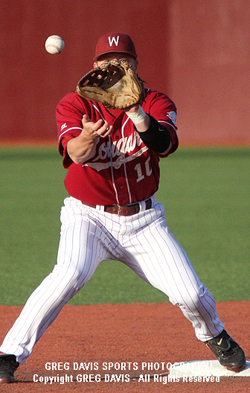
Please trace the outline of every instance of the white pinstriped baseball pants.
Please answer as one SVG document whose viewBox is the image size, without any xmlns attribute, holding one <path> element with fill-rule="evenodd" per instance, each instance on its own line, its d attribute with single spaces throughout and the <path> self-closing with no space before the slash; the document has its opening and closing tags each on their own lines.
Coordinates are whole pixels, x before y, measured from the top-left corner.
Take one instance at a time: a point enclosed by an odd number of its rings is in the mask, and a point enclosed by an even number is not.
<svg viewBox="0 0 250 393">
<path fill-rule="evenodd" d="M 141 210 L 138 214 L 126 217 L 104 212 L 100 205 L 95 209 L 85 206 L 79 201 L 70 197 L 65 199 L 65 203 L 61 211 L 61 220 L 62 224 L 57 263 L 52 272 L 43 281 L 31 295 L 18 318 L 5 338 L 0 350 L 5 353 L 15 354 L 19 363 L 23 363 L 31 353 L 34 346 L 44 332 L 56 318 L 63 307 L 90 279 L 100 262 L 110 259 L 121 260 L 143 279 L 166 294 L 174 305 L 178 305 L 187 319 L 192 323 L 196 335 L 199 340 L 205 341 L 218 335 L 224 327 L 217 314 L 214 298 L 204 285 L 200 281 L 184 251 L 169 231 L 164 218 L 164 207 L 152 198 L 153 205 L 151 209 L 145 211 L 145 202 L 141 202 Z"/>
</svg>

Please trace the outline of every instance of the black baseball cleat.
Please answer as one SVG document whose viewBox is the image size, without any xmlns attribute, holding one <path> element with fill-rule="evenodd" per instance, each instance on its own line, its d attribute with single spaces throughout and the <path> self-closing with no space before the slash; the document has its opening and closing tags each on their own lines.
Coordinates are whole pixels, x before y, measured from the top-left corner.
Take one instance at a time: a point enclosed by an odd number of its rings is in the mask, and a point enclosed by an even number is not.
<svg viewBox="0 0 250 393">
<path fill-rule="evenodd" d="M 211 350 L 215 355 L 222 366 L 226 367 L 230 371 L 238 372 L 244 369 L 246 365 L 246 361 L 244 352 L 238 344 L 228 334 L 224 329 L 219 335 L 212 339 L 205 342 L 206 346 L 211 349 Z"/>
<path fill-rule="evenodd" d="M 0 354 L 0 383 L 10 383 L 14 382 L 14 373 L 17 368 L 18 368 L 19 364 L 16 360 L 16 356 L 15 355 L 7 354 Z"/>
</svg>

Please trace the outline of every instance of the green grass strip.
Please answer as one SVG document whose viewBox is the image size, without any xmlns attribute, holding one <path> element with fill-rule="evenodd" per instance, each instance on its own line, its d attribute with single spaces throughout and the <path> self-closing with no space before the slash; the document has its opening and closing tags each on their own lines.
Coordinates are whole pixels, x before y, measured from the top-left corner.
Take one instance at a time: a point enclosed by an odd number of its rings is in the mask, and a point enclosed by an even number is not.
<svg viewBox="0 0 250 393">
<path fill-rule="evenodd" d="M 217 301 L 240 300 L 249 300 L 250 244 L 249 240 L 250 226 L 249 212 L 250 202 L 250 148 L 181 148 L 167 159 L 161 161 L 161 182 L 157 198 L 165 207 L 167 221 L 171 231 L 184 248 L 201 279 L 212 293 Z M 0 183 L 0 305 L 23 305 L 31 293 L 47 274 L 53 269 L 56 259 L 60 227 L 59 216 L 62 203 L 67 194 L 63 182 L 67 171 L 62 168 L 61 159 L 56 148 L 23 148 L 13 148 L 1 147 L 0 152 L 1 175 Z M 141 280 L 128 268 L 118 261 L 108 261 L 102 263 L 89 283 L 71 300 L 71 304 L 122 303 L 141 302 L 162 302 L 168 300 L 166 296 Z"/>
</svg>

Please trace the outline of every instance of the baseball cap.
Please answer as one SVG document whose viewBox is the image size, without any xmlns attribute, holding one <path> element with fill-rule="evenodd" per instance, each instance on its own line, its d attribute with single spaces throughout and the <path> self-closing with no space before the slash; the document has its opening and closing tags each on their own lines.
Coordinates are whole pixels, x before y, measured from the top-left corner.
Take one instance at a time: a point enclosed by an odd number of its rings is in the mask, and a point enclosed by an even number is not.
<svg viewBox="0 0 250 393">
<path fill-rule="evenodd" d="M 125 53 L 133 56 L 136 60 L 137 56 L 134 44 L 131 38 L 126 34 L 122 33 L 112 32 L 113 33 L 108 33 L 100 37 L 97 43 L 95 51 L 95 55 L 94 60 L 96 61 L 102 55 L 109 53 L 117 52 L 118 53 Z"/>
</svg>

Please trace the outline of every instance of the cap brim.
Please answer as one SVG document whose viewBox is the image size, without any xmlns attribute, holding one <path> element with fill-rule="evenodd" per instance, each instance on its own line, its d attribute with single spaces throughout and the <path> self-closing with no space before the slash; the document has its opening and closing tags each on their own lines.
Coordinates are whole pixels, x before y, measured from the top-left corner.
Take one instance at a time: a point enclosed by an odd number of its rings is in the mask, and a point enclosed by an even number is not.
<svg viewBox="0 0 250 393">
<path fill-rule="evenodd" d="M 105 52 L 99 55 L 95 56 L 93 60 L 95 61 L 99 61 L 97 60 L 102 56 L 113 53 L 115 54 L 116 53 L 122 53 L 128 55 L 129 55 L 135 59 L 137 59 L 137 56 L 136 55 L 131 53 L 132 52 L 122 51 L 107 51 L 109 52 Z"/>
</svg>

